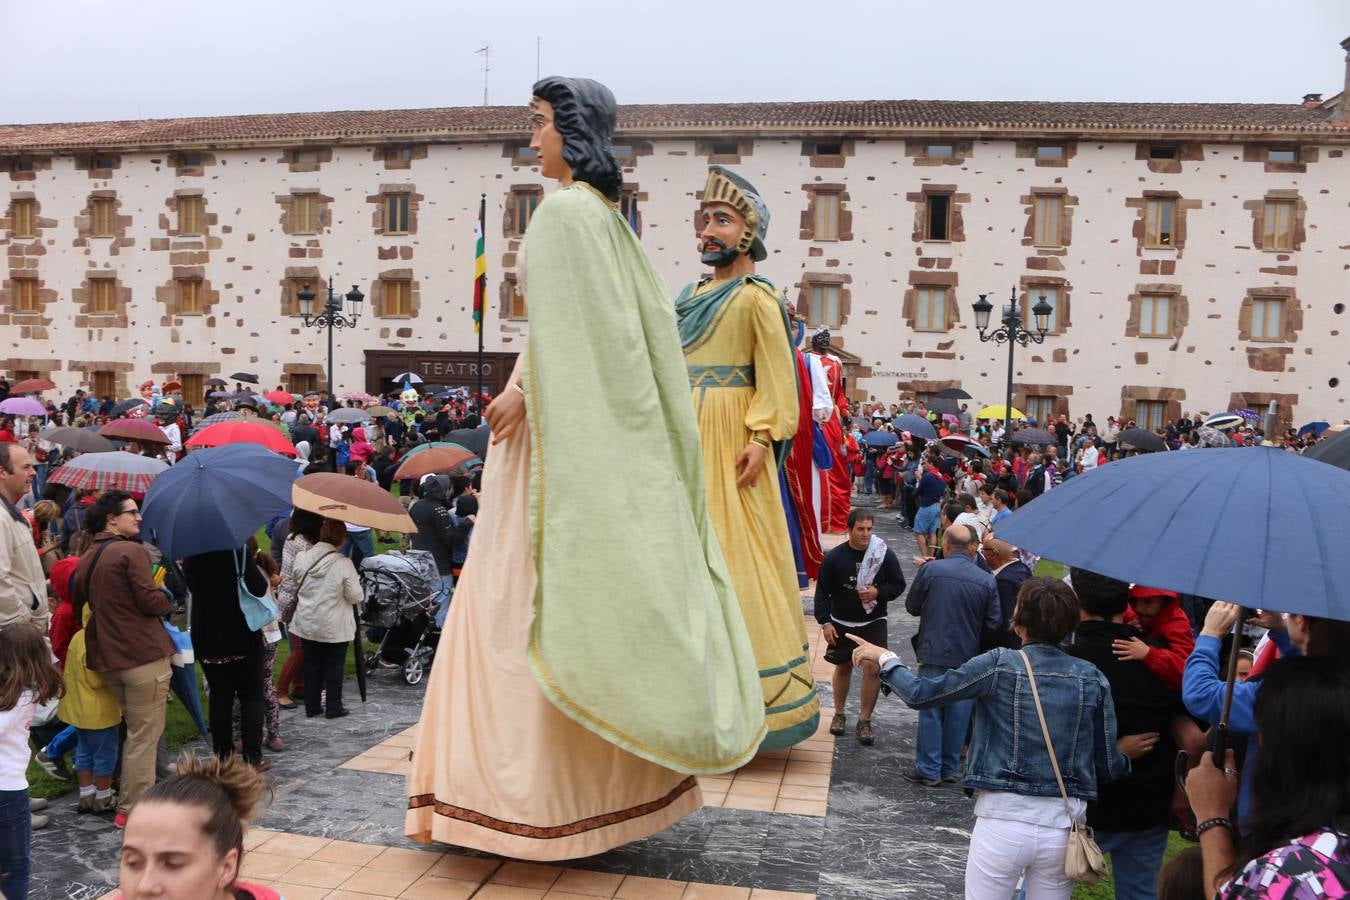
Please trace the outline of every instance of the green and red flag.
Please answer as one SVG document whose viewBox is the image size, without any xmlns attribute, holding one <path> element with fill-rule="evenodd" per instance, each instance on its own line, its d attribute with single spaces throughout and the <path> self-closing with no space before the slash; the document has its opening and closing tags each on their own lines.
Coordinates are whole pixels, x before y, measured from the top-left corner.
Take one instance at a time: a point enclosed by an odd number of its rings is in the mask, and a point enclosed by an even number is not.
<svg viewBox="0 0 1350 900">
<path fill-rule="evenodd" d="M 480 212 L 476 226 L 476 247 L 473 310 L 472 314 L 476 333 L 481 333 L 486 301 L 487 281 L 485 247 L 485 221 L 486 199 L 485 194 L 480 201 Z"/>
</svg>

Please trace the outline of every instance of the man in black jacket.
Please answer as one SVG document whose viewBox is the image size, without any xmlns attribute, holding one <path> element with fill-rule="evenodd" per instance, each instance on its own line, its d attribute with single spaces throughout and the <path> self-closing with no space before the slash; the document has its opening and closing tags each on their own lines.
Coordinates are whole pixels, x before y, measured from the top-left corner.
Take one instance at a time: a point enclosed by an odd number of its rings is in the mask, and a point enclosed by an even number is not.
<svg viewBox="0 0 1350 900">
<path fill-rule="evenodd" d="M 1010 649 L 1020 649 L 1021 641 L 1011 629 L 1012 613 L 1016 605 L 1017 594 L 1023 582 L 1032 576 L 1032 571 L 1021 559 L 1016 548 L 1004 541 L 999 540 L 990 534 L 985 537 L 983 544 L 983 557 L 994 577 L 1000 601 L 1001 624 L 994 633 L 986 636 L 984 647 L 1004 647 Z"/>
<path fill-rule="evenodd" d="M 860 569 L 872 541 L 873 515 L 867 508 L 853 508 L 848 517 L 848 540 L 828 552 L 823 559 L 814 599 L 814 613 L 828 645 L 824 658 L 835 666 L 832 678 L 835 710 L 830 727 L 831 734 L 842 735 L 846 722 L 844 708 L 851 684 L 853 643 L 843 638 L 844 634 L 855 634 L 870 643 L 883 647 L 887 646 L 887 603 L 901 595 L 906 584 L 898 559 L 892 550 L 886 547 L 880 567 L 865 588 L 857 587 Z M 868 660 L 863 668 L 857 736 L 861 744 L 869 746 L 875 742 L 871 718 L 880 689 L 879 669 Z"/>
<path fill-rule="evenodd" d="M 1076 632 L 1067 639 L 1064 649 L 1070 654 L 1090 662 L 1102 671 L 1110 685 L 1121 744 L 1134 743 L 1144 754 L 1139 756 L 1122 747 L 1133 759 L 1130 773 L 1120 780 L 1099 784 L 1097 802 L 1089 804 L 1087 818 L 1102 851 L 1111 855 L 1119 896 L 1151 896 L 1168 842 L 1167 820 L 1173 792 L 1172 762 L 1177 750 L 1171 738 L 1171 720 L 1183 712 L 1179 694 L 1164 687 L 1142 662 L 1117 658 L 1112 649 L 1113 641 L 1138 637 L 1138 632 L 1123 622 L 1129 594 L 1129 585 L 1084 569 L 1072 568 L 1071 581 L 1080 601 L 1082 621 Z"/>
<path fill-rule="evenodd" d="M 421 497 L 411 505 L 409 513 L 418 530 L 411 540 L 412 549 L 432 552 L 441 581 L 435 620 L 438 628 L 443 626 L 448 609 L 451 590 L 453 586 L 452 561 L 455 548 L 464 543 L 470 525 L 455 525 L 453 510 L 448 500 L 448 476 L 429 475 L 424 477 L 420 486 Z"/>
</svg>

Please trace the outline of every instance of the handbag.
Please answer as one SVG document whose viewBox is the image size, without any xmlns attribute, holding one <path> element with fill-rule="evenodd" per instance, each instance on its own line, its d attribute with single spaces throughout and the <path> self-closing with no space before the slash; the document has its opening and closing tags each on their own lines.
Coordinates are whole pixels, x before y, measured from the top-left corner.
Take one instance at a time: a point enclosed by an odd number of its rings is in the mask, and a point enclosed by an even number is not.
<svg viewBox="0 0 1350 900">
<path fill-rule="evenodd" d="M 272 599 L 265 594 L 261 596 L 253 594 L 246 585 L 244 574 L 245 551 L 240 549 L 232 552 L 236 570 L 238 600 L 248 628 L 252 631 L 260 631 L 270 622 L 278 618 L 278 610 Z"/>
<path fill-rule="evenodd" d="M 1104 855 L 1095 841 L 1092 827 L 1074 820 L 1043 712 L 1029 658 L 1023 650 L 1018 650 L 1026 669 L 1042 732 L 1066 811 L 1072 823 L 1065 852 L 1065 874 L 1071 881 L 1094 886 L 1107 871 Z"/>
</svg>

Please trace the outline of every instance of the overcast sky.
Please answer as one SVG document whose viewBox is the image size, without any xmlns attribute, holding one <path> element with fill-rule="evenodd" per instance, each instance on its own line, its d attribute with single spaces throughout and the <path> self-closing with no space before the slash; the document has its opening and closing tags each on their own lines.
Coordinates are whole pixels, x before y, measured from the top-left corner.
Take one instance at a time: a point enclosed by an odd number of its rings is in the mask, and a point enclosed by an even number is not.
<svg viewBox="0 0 1350 900">
<path fill-rule="evenodd" d="M 1346 69 L 1338 42 L 1350 34 L 1350 2 L 1343 0 L 961 0 L 870 2 L 859 0 L 752 0 L 729 4 L 593 0 L 232 0 L 207 6 L 175 0 L 136 0 L 123 4 L 77 0 L 31 3 L 0 0 L 0 21 L 7 37 L 0 49 L 0 122 L 21 123 L 327 110 L 476 105 L 483 100 L 483 57 L 474 50 L 491 43 L 490 102 L 523 105 L 536 74 L 536 37 L 544 74 L 586 75 L 608 83 L 622 103 L 916 98 L 925 99 L 1296 102 L 1307 92 L 1338 93 Z"/>
</svg>

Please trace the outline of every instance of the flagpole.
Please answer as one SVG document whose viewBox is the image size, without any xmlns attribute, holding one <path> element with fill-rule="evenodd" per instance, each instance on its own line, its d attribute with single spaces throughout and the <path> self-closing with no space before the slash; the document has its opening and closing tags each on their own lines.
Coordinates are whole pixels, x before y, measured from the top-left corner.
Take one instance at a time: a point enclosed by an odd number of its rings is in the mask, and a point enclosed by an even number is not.
<svg viewBox="0 0 1350 900">
<path fill-rule="evenodd" d="M 487 305 L 487 282 L 485 268 L 477 273 L 475 291 L 480 302 L 479 317 L 477 323 L 477 389 L 475 397 L 475 406 L 482 415 L 483 377 L 483 364 L 484 345 L 483 328 Z M 486 193 L 480 195 L 480 209 L 479 224 L 480 236 L 479 240 L 481 248 L 479 252 L 485 254 L 486 227 L 485 223 Z"/>
</svg>

